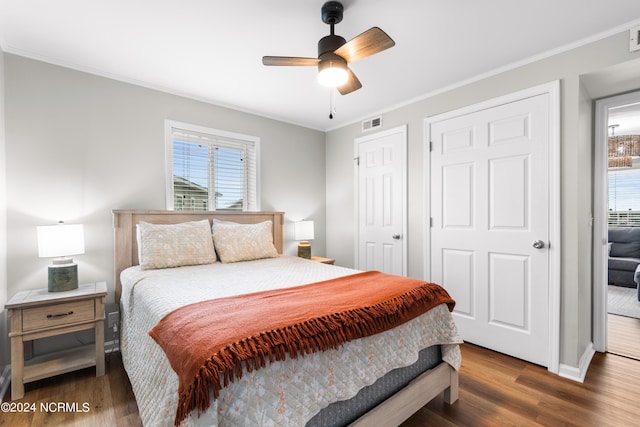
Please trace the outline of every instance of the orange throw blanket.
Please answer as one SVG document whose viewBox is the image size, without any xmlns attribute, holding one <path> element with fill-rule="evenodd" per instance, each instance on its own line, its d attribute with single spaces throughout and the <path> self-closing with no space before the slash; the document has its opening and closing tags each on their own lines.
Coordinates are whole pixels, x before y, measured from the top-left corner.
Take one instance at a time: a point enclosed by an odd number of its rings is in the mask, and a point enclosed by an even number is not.
<svg viewBox="0 0 640 427">
<path fill-rule="evenodd" d="M 438 285 L 414 279 L 371 271 L 307 285 L 204 301 L 179 308 L 165 316 L 149 333 L 163 349 L 179 378 L 179 399 L 175 422 L 177 426 L 195 407 L 204 412 L 210 405 L 210 386 L 216 399 L 220 390 L 236 377 L 241 377 L 243 364 L 249 372 L 266 365 L 266 361 L 283 360 L 288 356 L 294 358 L 299 355 L 336 348 L 347 341 L 372 335 L 395 327 L 424 313 L 439 304 L 446 303 L 451 312 L 455 303 L 444 289 Z"/>
</svg>

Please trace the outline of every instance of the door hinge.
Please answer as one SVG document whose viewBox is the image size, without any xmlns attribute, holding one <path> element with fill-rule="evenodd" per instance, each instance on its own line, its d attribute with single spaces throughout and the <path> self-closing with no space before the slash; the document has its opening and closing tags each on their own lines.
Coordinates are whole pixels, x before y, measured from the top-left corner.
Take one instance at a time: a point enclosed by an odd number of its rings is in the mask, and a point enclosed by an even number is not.
<svg viewBox="0 0 640 427">
<path fill-rule="evenodd" d="M 433 219 L 434 218 L 430 217 L 430 222 L 429 220 L 430 224 L 430 227 L 433 227 Z"/>
<path fill-rule="evenodd" d="M 360 162 L 360 157 L 358 156 L 359 157 L 354 157 L 353 161 L 354 160 L 356 161 L 356 165 L 359 166 Z"/>
<path fill-rule="evenodd" d="M 429 151 L 432 152 L 433 150 L 433 142 L 431 141 L 429 141 Z"/>
</svg>

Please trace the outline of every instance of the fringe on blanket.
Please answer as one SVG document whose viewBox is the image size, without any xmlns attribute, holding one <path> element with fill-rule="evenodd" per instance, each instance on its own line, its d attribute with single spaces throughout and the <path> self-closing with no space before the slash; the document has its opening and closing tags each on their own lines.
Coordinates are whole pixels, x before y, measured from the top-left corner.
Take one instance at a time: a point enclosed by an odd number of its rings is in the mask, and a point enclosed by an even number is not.
<svg viewBox="0 0 640 427">
<path fill-rule="evenodd" d="M 346 342 L 385 331 L 412 319 L 442 303 L 447 303 L 451 312 L 455 303 L 444 289 L 425 282 L 425 284 L 384 302 L 312 319 L 283 328 L 268 331 L 242 340 L 227 346 L 209 358 L 201 367 L 193 382 L 185 391 L 180 393 L 175 422 L 177 427 L 195 407 L 202 412 L 206 411 L 210 405 L 210 386 L 213 391 L 214 398 L 218 398 L 221 389 L 243 375 L 243 365 L 249 372 L 266 366 L 266 362 L 281 361 L 287 357 L 296 358 L 300 355 L 337 348 Z"/>
</svg>

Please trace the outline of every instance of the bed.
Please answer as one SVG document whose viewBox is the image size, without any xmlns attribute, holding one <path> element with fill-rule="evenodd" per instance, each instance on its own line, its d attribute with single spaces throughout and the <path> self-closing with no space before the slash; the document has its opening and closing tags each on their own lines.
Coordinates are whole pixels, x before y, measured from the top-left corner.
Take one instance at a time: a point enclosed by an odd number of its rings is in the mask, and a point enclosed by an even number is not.
<svg viewBox="0 0 640 427">
<path fill-rule="evenodd" d="M 458 398 L 459 337 L 447 305 L 441 304 L 407 322 L 376 334 L 348 341 L 334 348 L 269 362 L 259 370 L 242 369 L 240 374 L 209 398 L 205 409 L 195 409 L 177 419 L 179 379 L 163 349 L 148 333 L 169 314 L 181 307 L 203 301 L 293 287 L 359 275 L 359 271 L 282 255 L 284 214 L 279 212 L 197 212 L 114 210 L 115 266 L 115 298 L 121 309 L 121 349 L 124 365 L 131 382 L 143 424 L 151 426 L 174 425 L 174 421 L 183 426 L 213 425 L 226 426 L 267 425 L 315 426 L 344 425 L 398 425 L 440 393 L 444 393 L 445 402 L 452 405 Z M 195 223 L 204 219 L 226 231 L 226 224 L 245 224 L 249 229 L 269 227 L 269 238 L 276 253 L 270 257 L 232 262 L 218 262 L 142 269 L 139 258 L 147 258 L 138 246 L 142 226 Z M 229 225 L 228 230 L 242 228 Z M 215 287 L 210 285 L 214 276 Z"/>
</svg>

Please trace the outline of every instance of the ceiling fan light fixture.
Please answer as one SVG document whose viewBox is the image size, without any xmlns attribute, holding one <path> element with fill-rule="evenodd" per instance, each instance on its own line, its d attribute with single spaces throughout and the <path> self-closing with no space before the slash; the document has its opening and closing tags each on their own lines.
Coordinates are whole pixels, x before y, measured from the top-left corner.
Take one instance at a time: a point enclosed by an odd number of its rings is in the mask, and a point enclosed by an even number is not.
<svg viewBox="0 0 640 427">
<path fill-rule="evenodd" d="M 328 87 L 337 87 L 346 83 L 349 76 L 347 70 L 346 61 L 335 59 L 322 60 L 318 65 L 319 72 L 318 73 L 318 82 L 322 85 Z"/>
<path fill-rule="evenodd" d="M 348 41 L 335 33 L 334 26 L 342 21 L 344 8 L 339 1 L 328 1 L 321 8 L 322 21 L 330 26 L 330 34 L 318 40 L 318 58 L 275 56 L 263 56 L 262 63 L 267 66 L 318 66 L 318 81 L 322 85 L 334 88 L 343 96 L 362 88 L 362 84 L 349 66 L 347 65 L 383 51 L 395 45 L 395 43 L 384 31 L 377 27 L 373 27 Z"/>
</svg>

